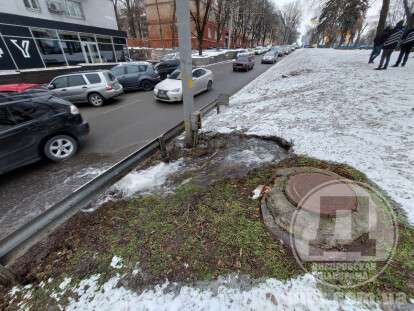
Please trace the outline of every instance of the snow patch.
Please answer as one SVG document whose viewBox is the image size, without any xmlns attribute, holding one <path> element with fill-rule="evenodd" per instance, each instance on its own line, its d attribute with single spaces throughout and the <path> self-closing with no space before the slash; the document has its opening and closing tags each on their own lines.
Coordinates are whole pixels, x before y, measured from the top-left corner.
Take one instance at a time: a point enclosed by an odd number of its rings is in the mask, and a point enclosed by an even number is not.
<svg viewBox="0 0 414 311">
<path fill-rule="evenodd" d="M 244 150 L 228 155 L 225 160 L 229 162 L 236 163 L 245 164 L 243 165 L 250 166 L 256 164 L 261 164 L 273 162 L 272 161 L 276 158 L 264 148 L 257 148 L 257 147 L 252 150 Z"/>
<path fill-rule="evenodd" d="M 317 282 L 312 275 L 308 274 L 285 282 L 274 279 L 270 279 L 245 290 L 232 286 L 234 279 L 230 278 L 224 280 L 219 284 L 210 288 L 203 288 L 186 286 L 178 287 L 178 285 L 167 282 L 152 289 L 139 294 L 118 286 L 120 276 L 114 277 L 100 287 L 96 284 L 99 277 L 94 276 L 90 279 L 82 281 L 75 291 L 79 296 L 78 300 L 71 299 L 67 310 L 100 310 L 104 311 L 123 310 L 184 310 L 188 311 L 197 310 L 287 310 L 329 311 L 334 310 L 381 310 L 376 303 L 362 302 L 357 302 L 348 297 L 340 300 L 326 297 L 317 287 Z M 177 290 L 173 291 L 166 290 L 172 285 L 177 286 Z"/>
<path fill-rule="evenodd" d="M 115 269 L 121 269 L 123 266 L 123 262 L 122 258 L 121 258 L 117 256 L 113 256 L 110 266 Z"/>
<path fill-rule="evenodd" d="M 66 289 L 71 282 L 73 280 L 70 278 L 65 278 L 61 284 L 59 285 L 59 289 L 63 291 L 64 290 Z"/>
<path fill-rule="evenodd" d="M 145 170 L 133 172 L 128 175 L 112 187 L 113 189 L 122 193 L 126 197 L 131 197 L 135 194 L 140 193 L 146 194 L 151 192 L 160 187 L 164 185 L 167 180 L 169 176 L 181 169 L 184 162 L 180 160 L 175 162 L 169 163 L 160 163 L 156 165 Z"/>
<path fill-rule="evenodd" d="M 264 187 L 265 186 L 262 185 L 258 186 L 254 191 L 253 189 L 252 196 L 251 198 L 254 200 L 256 200 L 260 198 Z"/>
</svg>

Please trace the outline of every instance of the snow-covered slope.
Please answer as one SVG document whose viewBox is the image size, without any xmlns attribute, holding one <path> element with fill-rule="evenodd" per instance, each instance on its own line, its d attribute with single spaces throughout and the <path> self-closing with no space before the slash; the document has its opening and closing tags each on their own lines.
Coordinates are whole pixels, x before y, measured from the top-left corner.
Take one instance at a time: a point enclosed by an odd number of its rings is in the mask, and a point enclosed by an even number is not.
<svg viewBox="0 0 414 311">
<path fill-rule="evenodd" d="M 390 68 L 386 71 L 375 71 L 373 66 L 367 64 L 370 51 L 345 51 L 326 49 L 304 49 L 296 52 L 279 63 L 243 89 L 232 98 L 230 108 L 220 115 L 208 119 L 205 130 L 224 132 L 238 130 L 261 135 L 276 135 L 295 142 L 295 152 L 322 159 L 350 164 L 365 173 L 405 209 L 411 222 L 414 224 L 414 59 L 410 59 L 406 68 Z M 392 65 L 397 55 L 393 55 Z"/>
</svg>

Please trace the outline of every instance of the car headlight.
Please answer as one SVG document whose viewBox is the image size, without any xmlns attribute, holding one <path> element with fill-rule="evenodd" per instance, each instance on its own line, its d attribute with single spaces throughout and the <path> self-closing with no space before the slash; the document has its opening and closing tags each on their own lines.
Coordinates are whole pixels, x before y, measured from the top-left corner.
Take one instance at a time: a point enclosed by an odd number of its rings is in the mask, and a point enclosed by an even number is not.
<svg viewBox="0 0 414 311">
<path fill-rule="evenodd" d="M 154 88 L 154 93 L 157 95 L 159 91 L 157 88 Z"/>
<path fill-rule="evenodd" d="M 169 92 L 174 93 L 180 93 L 181 91 L 181 89 L 179 88 L 172 90 Z"/>
<path fill-rule="evenodd" d="M 79 109 L 75 106 L 74 105 L 70 105 L 70 113 L 73 115 L 79 115 L 80 113 Z"/>
</svg>

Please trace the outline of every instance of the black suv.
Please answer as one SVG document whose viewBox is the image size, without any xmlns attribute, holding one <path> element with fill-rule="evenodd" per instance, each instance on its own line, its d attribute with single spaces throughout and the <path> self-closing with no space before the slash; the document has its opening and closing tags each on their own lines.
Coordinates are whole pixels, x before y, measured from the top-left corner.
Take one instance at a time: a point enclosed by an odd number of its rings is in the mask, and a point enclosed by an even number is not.
<svg viewBox="0 0 414 311">
<path fill-rule="evenodd" d="M 89 132 L 89 124 L 83 120 L 77 108 L 66 101 L 47 94 L 35 95 L 26 94 L 22 95 L 0 95 L 0 174 L 10 171 L 14 169 L 37 161 L 43 158 L 46 158 L 56 162 L 64 161 L 74 156 L 78 149 L 79 145 Z"/>
<path fill-rule="evenodd" d="M 170 74 L 180 67 L 180 60 L 176 59 L 170 59 L 172 60 L 168 60 L 162 61 L 159 63 L 155 65 L 155 68 L 161 77 L 162 80 L 166 79 L 169 74 Z"/>
</svg>

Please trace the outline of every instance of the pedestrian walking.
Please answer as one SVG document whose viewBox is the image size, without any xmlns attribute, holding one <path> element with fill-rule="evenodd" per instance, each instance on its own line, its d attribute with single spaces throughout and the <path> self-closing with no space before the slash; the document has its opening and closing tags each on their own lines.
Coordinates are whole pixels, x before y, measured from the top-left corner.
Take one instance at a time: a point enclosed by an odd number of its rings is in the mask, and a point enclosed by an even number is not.
<svg viewBox="0 0 414 311">
<path fill-rule="evenodd" d="M 380 64 L 376 70 L 386 70 L 389 64 L 391 56 L 394 50 L 398 47 L 401 42 L 401 39 L 404 34 L 404 21 L 400 21 L 392 31 L 387 34 L 386 39 L 383 46 Z"/>
<path fill-rule="evenodd" d="M 402 61 L 402 67 L 404 67 L 405 66 L 407 62 L 412 49 L 413 49 L 414 45 L 414 27 L 405 32 L 405 34 L 403 35 L 400 47 L 401 48 L 400 53 L 398 59 L 396 63 L 393 67 L 398 67 Z"/>
<path fill-rule="evenodd" d="M 375 37 L 374 42 L 374 46 L 371 54 L 369 60 L 369 64 L 375 63 L 374 62 L 374 61 L 381 53 L 382 49 L 388 34 L 389 34 L 392 29 L 389 25 L 388 27 L 384 29 L 384 31 L 380 33 Z"/>
</svg>

